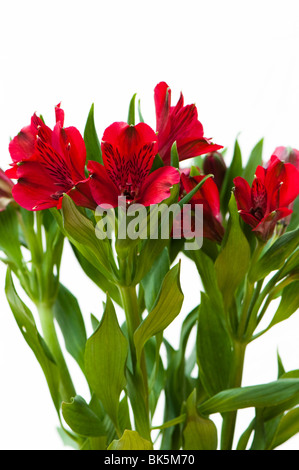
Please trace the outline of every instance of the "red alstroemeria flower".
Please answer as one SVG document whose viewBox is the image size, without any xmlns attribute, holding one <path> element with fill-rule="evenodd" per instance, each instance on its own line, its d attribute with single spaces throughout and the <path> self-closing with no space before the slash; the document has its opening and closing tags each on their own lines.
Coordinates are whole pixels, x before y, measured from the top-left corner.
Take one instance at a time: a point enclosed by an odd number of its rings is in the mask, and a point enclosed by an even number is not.
<svg viewBox="0 0 299 470">
<path fill-rule="evenodd" d="M 191 199 L 189 203 L 192 209 L 195 205 L 200 204 L 203 206 L 203 237 L 219 243 L 221 243 L 224 233 L 224 228 L 222 225 L 222 219 L 220 209 L 220 202 L 219 191 L 215 183 L 212 178 L 208 178 L 201 187 Z M 181 172 L 181 193 L 180 198 L 184 197 L 187 194 L 194 189 L 194 187 L 204 179 L 206 175 L 198 175 L 190 176 L 190 169 L 183 169 Z"/>
<path fill-rule="evenodd" d="M 9 150 L 13 161 L 12 168 L 6 171 L 6 175 L 19 181 L 12 190 L 14 198 L 19 205 L 31 211 L 41 210 L 54 207 L 61 208 L 62 198 L 66 192 L 74 201 L 78 205 L 94 209 L 96 205 L 92 198 L 85 174 L 86 150 L 84 141 L 79 131 L 74 127 L 64 128 L 64 112 L 59 105 L 55 107 L 56 119 L 56 124 L 53 130 L 46 126 L 42 120 L 34 114 L 31 119 L 31 124 L 23 129 L 10 143 Z"/>
<path fill-rule="evenodd" d="M 277 222 L 291 214 L 290 205 L 299 194 L 299 173 L 295 166 L 290 163 L 284 163 L 273 154 L 266 169 L 261 166 L 257 167 L 254 180 L 251 187 L 245 179 L 238 177 L 234 179 L 234 183 L 235 187 L 234 191 L 240 215 L 245 222 L 251 226 L 253 230 L 262 240 L 266 241 L 272 236 Z"/>
<path fill-rule="evenodd" d="M 171 90 L 165 82 L 160 82 L 155 88 L 154 93 L 154 97 L 156 113 L 156 128 L 158 139 L 158 152 L 165 164 L 170 164 L 170 160 L 171 148 L 174 142 L 176 142 L 180 161 L 215 151 L 223 147 L 219 145 L 213 144 L 210 139 L 205 138 L 202 124 L 199 122 L 197 109 L 194 104 L 184 106 L 184 100 L 182 92 L 176 106 L 171 106 Z"/>
<path fill-rule="evenodd" d="M 154 158 L 157 153 L 156 133 L 146 123 L 140 123 L 135 126 L 131 126 L 124 122 L 115 122 L 105 130 L 101 144 L 103 160 L 104 165 L 92 161 L 88 162 L 88 169 L 91 175 L 90 185 L 93 196 L 98 205 L 110 205 L 117 208 L 119 196 L 126 196 L 126 201 L 130 204 L 134 202 L 147 206 L 158 203 L 170 196 L 170 188 L 175 184 L 179 183 L 179 171 L 172 167 L 162 167 L 150 173 Z"/>
</svg>

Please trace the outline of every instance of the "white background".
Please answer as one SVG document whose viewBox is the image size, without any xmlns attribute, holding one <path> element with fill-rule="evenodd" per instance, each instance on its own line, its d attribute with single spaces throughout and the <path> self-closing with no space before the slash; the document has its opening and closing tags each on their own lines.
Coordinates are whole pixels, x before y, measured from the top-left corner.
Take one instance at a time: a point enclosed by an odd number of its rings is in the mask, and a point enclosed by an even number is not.
<svg viewBox="0 0 299 470">
<path fill-rule="evenodd" d="M 173 0 L 127 1 L 63 0 L 57 1 L 11 0 L 0 4 L 0 166 L 6 169 L 9 162 L 8 141 L 29 121 L 33 111 L 43 115 L 48 125 L 54 125 L 54 106 L 61 101 L 66 114 L 65 125 L 75 125 L 82 133 L 90 107 L 94 101 L 96 126 L 100 137 L 106 127 L 114 121 L 126 119 L 129 100 L 136 91 L 141 101 L 143 114 L 147 123 L 155 127 L 153 90 L 158 81 L 165 80 L 172 89 L 173 104 L 182 90 L 187 104 L 195 102 L 207 136 L 231 150 L 237 133 L 245 160 L 251 149 L 261 137 L 265 137 L 264 156 L 267 160 L 276 146 L 285 145 L 299 148 L 299 54 L 298 1 L 187 0 L 183 2 Z M 0 449 L 64 449 L 56 430 L 57 420 L 43 375 L 32 353 L 25 343 L 10 312 L 3 292 L 5 269 L 0 265 Z M 275 327 L 272 331 L 249 347 L 245 366 L 244 385 L 262 383 L 277 379 L 276 353 L 278 349 L 287 370 L 299 368 L 299 319 L 296 313 L 289 321 Z M 78 297 L 90 332 L 90 311 L 100 317 L 102 295 L 85 278 L 67 248 L 62 269 L 62 280 Z M 186 296 L 181 318 L 199 301 L 200 284 L 187 260 L 182 259 L 182 287 Z M 78 393 L 85 397 L 86 389 L 74 364 L 69 361 L 77 382 Z M 179 319 L 166 332 L 168 339 L 176 346 Z M 243 430 L 251 416 L 244 410 L 238 423 L 238 433 Z M 296 435 L 283 449 L 299 449 L 299 440 Z"/>
</svg>

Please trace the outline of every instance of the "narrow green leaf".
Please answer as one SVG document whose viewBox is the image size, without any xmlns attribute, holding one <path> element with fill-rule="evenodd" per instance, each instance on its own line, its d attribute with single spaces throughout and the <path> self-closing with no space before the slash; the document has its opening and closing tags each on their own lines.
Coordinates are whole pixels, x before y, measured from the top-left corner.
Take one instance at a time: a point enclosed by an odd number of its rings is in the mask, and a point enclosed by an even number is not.
<svg viewBox="0 0 299 470">
<path fill-rule="evenodd" d="M 164 166 L 164 162 L 163 161 L 159 155 L 160 154 L 157 154 L 154 159 L 151 169 L 151 173 L 159 168 L 160 168 Z"/>
<path fill-rule="evenodd" d="M 122 302 L 120 296 L 118 287 L 105 276 L 98 268 L 93 265 L 95 264 L 90 263 L 87 258 L 83 256 L 79 250 L 72 244 L 70 244 L 78 261 L 85 274 L 104 292 L 109 292 L 110 297 L 114 301 L 119 305 L 122 306 Z"/>
<path fill-rule="evenodd" d="M 156 301 L 158 295 L 160 291 L 163 280 L 170 268 L 170 262 L 169 258 L 168 249 L 165 247 L 147 275 L 143 278 L 142 283 L 144 290 L 145 305 L 148 311 L 152 310 Z"/>
<path fill-rule="evenodd" d="M 70 403 L 62 402 L 62 414 L 66 422 L 72 430 L 80 435 L 85 436 L 106 436 L 106 430 L 104 425 L 81 396 L 75 396 Z"/>
<path fill-rule="evenodd" d="M 59 371 L 43 339 L 38 332 L 34 318 L 30 310 L 23 302 L 18 295 L 15 289 L 9 268 L 7 271 L 5 287 L 6 296 L 12 312 L 20 330 L 24 338 L 34 354 L 42 369 L 46 379 L 53 402 L 57 412 L 59 412 L 60 404 L 60 396 L 59 392 L 60 376 Z"/>
<path fill-rule="evenodd" d="M 192 198 L 203 185 L 207 179 L 212 177 L 213 179 L 213 175 L 212 174 L 208 174 L 188 193 L 179 201 L 178 202 L 179 205 L 182 209 L 184 205 L 189 203 L 189 202 Z"/>
<path fill-rule="evenodd" d="M 201 417 L 197 412 L 196 401 L 196 390 L 194 390 L 188 398 L 186 404 L 186 419 L 183 431 L 183 450 L 217 450 L 217 429 L 215 423 L 210 419 Z"/>
<path fill-rule="evenodd" d="M 269 329 L 276 324 L 287 319 L 294 313 L 299 309 L 299 281 L 295 281 L 290 284 L 284 288 L 281 299 L 280 303 L 270 324 L 267 329 Z"/>
<path fill-rule="evenodd" d="M 256 408 L 277 406 L 294 399 L 299 400 L 299 379 L 279 379 L 279 380 L 265 384 L 229 389 L 220 392 L 203 403 L 198 408 L 199 412 L 205 415 L 206 414 L 222 413 L 250 407 Z"/>
<path fill-rule="evenodd" d="M 92 222 L 79 211 L 77 207 L 69 196 L 65 195 L 62 204 L 62 224 L 62 230 L 69 239 L 87 260 L 102 272 L 109 280 L 113 280 L 112 268 L 114 268 L 113 255 L 112 256 L 109 240 L 100 240 L 96 237 L 95 228 Z"/>
<path fill-rule="evenodd" d="M 238 176 L 242 175 L 242 157 L 240 147 L 237 139 L 236 138 L 232 160 L 225 174 L 225 177 L 221 188 L 220 197 L 222 213 L 226 214 L 229 202 L 231 197 L 231 193 L 233 188 L 233 179 Z"/>
<path fill-rule="evenodd" d="M 127 341 L 120 328 L 117 319 L 114 307 L 108 295 L 105 310 L 100 325 L 93 335 L 87 340 L 85 352 L 85 366 L 86 376 L 89 384 L 103 405 L 106 411 L 116 426 L 118 425 L 118 418 L 119 396 L 126 384 L 125 373 L 125 367 L 128 351 L 128 346 Z"/>
<path fill-rule="evenodd" d="M 87 156 L 87 161 L 91 160 L 99 162 L 101 165 L 103 162 L 100 142 L 98 138 L 95 126 L 94 117 L 94 104 L 92 104 L 89 113 L 84 132 L 84 139 L 86 148 Z"/>
<path fill-rule="evenodd" d="M 223 296 L 225 307 L 229 308 L 233 301 L 236 290 L 244 279 L 249 267 L 251 254 L 249 244 L 242 230 L 240 223 L 240 219 L 235 198 L 232 194 L 229 206 L 230 218 L 229 220 L 225 238 L 223 242 L 223 246 L 215 262 L 215 267 L 219 288 Z"/>
<path fill-rule="evenodd" d="M 135 332 L 134 335 L 134 340 L 136 348 L 137 358 L 140 358 L 142 350 L 145 344 L 152 336 L 156 335 L 165 329 L 176 317 L 180 312 L 183 301 L 183 294 L 181 290 L 179 279 L 180 273 L 180 262 L 167 273 L 164 279 L 159 297 L 154 308 L 142 322 Z"/>
<path fill-rule="evenodd" d="M 171 166 L 176 167 L 174 168 L 179 168 L 179 156 L 177 148 L 177 144 L 178 143 L 174 142 L 171 148 Z"/>
<path fill-rule="evenodd" d="M 67 288 L 60 284 L 57 297 L 53 309 L 55 317 L 63 334 L 67 351 L 71 354 L 83 371 L 84 367 L 84 353 L 86 341 L 87 340 L 85 326 L 83 318 L 79 304 L 76 298 Z"/>
<path fill-rule="evenodd" d="M 151 442 L 143 438 L 139 435 L 137 431 L 125 430 L 122 436 L 119 440 L 115 440 L 109 445 L 108 450 L 153 450 L 153 446 Z"/>
<path fill-rule="evenodd" d="M 255 146 L 252 151 L 245 167 L 242 174 L 243 178 L 247 180 L 251 187 L 251 185 L 253 181 L 255 173 L 255 171 L 258 165 L 262 165 L 262 156 L 264 139 L 261 139 Z"/>
<path fill-rule="evenodd" d="M 294 202 L 292 207 L 293 213 L 292 213 L 290 222 L 287 228 L 287 231 L 291 231 L 297 229 L 299 225 L 299 197 L 298 195 Z"/>
<path fill-rule="evenodd" d="M 140 122 L 144 122 L 144 120 L 141 110 L 140 98 L 138 101 L 138 110 L 139 120 Z"/>
<path fill-rule="evenodd" d="M 20 246 L 21 246 L 19 238 L 19 226 L 18 222 L 17 213 L 15 209 L 9 206 L 5 210 L 0 213 L 0 250 L 2 250 L 10 260 L 18 266 L 22 266 L 22 255 Z"/>
<path fill-rule="evenodd" d="M 225 317 L 223 309 L 219 306 L 215 308 L 213 301 L 204 293 L 202 293 L 201 302 L 199 310 L 197 333 L 197 357 L 200 379 L 209 395 L 213 395 L 229 387 L 230 374 L 233 357 L 233 350 L 229 334 L 226 327 L 224 319 Z"/>
<path fill-rule="evenodd" d="M 271 444 L 269 447 L 272 450 L 283 444 L 283 443 L 287 441 L 296 434 L 299 433 L 299 408 L 294 408 L 296 409 L 291 410 L 284 415 L 280 421 L 278 426 L 277 431 Z"/>
<path fill-rule="evenodd" d="M 202 250 L 194 250 L 190 252 L 190 256 L 193 260 L 196 266 L 197 270 L 199 274 L 204 287 L 205 291 L 210 298 L 217 305 L 222 305 L 223 301 L 222 299 L 222 295 L 219 289 L 217 278 L 216 274 L 215 265 L 212 259 Z"/>
<path fill-rule="evenodd" d="M 135 125 L 135 108 L 136 92 L 132 97 L 130 102 L 128 114 L 128 119 L 127 121 L 129 125 Z"/>
<path fill-rule="evenodd" d="M 287 232 L 278 238 L 262 256 L 257 263 L 253 265 L 251 270 L 249 272 L 249 278 L 251 282 L 264 278 L 271 272 L 282 268 L 285 261 L 293 252 L 297 248 L 299 244 L 299 229 L 293 231 Z"/>
</svg>

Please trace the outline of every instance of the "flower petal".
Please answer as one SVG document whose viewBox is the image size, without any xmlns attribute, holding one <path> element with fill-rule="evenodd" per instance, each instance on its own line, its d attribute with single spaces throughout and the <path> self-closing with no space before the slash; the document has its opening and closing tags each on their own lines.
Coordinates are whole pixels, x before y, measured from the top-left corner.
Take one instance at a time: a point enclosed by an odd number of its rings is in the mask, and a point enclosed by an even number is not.
<svg viewBox="0 0 299 470">
<path fill-rule="evenodd" d="M 90 179 L 89 186 L 93 197 L 96 203 L 100 206 L 108 204 L 114 207 L 118 207 L 118 196 L 120 196 L 120 192 L 113 182 L 110 178 L 104 166 L 94 161 L 89 161 L 87 167 L 87 168 L 90 173 Z"/>
<path fill-rule="evenodd" d="M 233 181 L 235 186 L 234 191 L 235 198 L 237 203 L 238 209 L 244 211 L 249 212 L 252 206 L 251 195 L 251 189 L 249 184 L 244 178 L 240 177 L 236 177 Z"/>
<path fill-rule="evenodd" d="M 170 195 L 170 190 L 173 185 L 178 184 L 180 180 L 180 176 L 178 170 L 172 167 L 163 166 L 159 168 L 148 175 L 140 189 L 140 194 L 137 202 L 146 206 L 157 204 L 168 198 Z"/>
<path fill-rule="evenodd" d="M 171 104 L 171 91 L 169 87 L 166 82 L 161 82 L 157 84 L 154 90 L 154 98 L 156 114 L 156 131 L 160 134 L 164 131 L 166 126 L 170 126 L 168 120 Z"/>
</svg>

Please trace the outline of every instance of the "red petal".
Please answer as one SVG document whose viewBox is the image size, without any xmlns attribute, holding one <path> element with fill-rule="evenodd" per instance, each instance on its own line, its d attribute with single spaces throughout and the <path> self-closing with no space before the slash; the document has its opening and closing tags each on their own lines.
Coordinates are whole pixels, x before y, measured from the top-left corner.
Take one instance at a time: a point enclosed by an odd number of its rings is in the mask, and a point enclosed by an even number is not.
<svg viewBox="0 0 299 470">
<path fill-rule="evenodd" d="M 156 134 L 146 123 L 140 123 L 135 126 L 131 126 L 122 122 L 116 122 L 107 128 L 103 135 L 102 148 L 103 159 L 104 165 L 110 177 L 115 183 L 118 186 L 124 187 L 129 182 L 141 182 L 150 170 L 155 156 L 157 152 Z"/>
<path fill-rule="evenodd" d="M 239 210 L 239 213 L 241 217 L 244 221 L 246 223 L 249 225 L 253 228 L 257 226 L 258 225 L 260 221 L 250 213 L 242 210 Z"/>
<path fill-rule="evenodd" d="M 174 184 L 178 184 L 180 180 L 180 176 L 178 170 L 172 167 L 165 166 L 157 169 L 148 175 L 144 183 L 140 189 L 140 194 L 137 202 L 146 206 L 159 203 L 166 199 L 170 196 L 170 189 Z"/>
<path fill-rule="evenodd" d="M 87 167 L 89 172 L 91 176 L 89 184 L 92 195 L 96 203 L 101 206 L 102 205 L 109 204 L 114 207 L 118 207 L 118 196 L 120 196 L 120 192 L 110 178 L 104 166 L 94 161 L 89 161 Z"/>
<path fill-rule="evenodd" d="M 39 163 L 33 162 L 27 162 L 18 167 L 18 174 L 19 180 L 12 190 L 13 196 L 17 203 L 22 207 L 30 211 L 44 209 L 57 206 L 59 195 L 56 199 L 50 196 L 60 191 L 59 190 L 63 192 L 63 188 L 55 186 L 52 181 Z"/>
<path fill-rule="evenodd" d="M 97 206 L 97 204 L 94 199 L 91 190 L 90 186 L 90 182 L 91 180 L 89 178 L 84 181 L 77 183 L 76 186 L 66 193 L 70 196 L 77 206 L 79 206 L 91 209 L 91 210 L 95 210 Z"/>
<path fill-rule="evenodd" d="M 66 146 L 65 155 L 68 154 L 69 158 L 70 168 L 72 176 L 73 181 L 77 181 L 85 177 L 84 173 L 86 161 L 86 148 L 84 140 L 81 134 L 77 128 L 73 127 L 63 128 L 62 133 L 65 133 L 66 139 Z"/>
<path fill-rule="evenodd" d="M 220 203 L 219 192 L 217 186 L 211 177 L 205 181 L 202 187 L 198 190 L 191 200 L 191 203 L 198 204 L 203 204 L 205 210 L 209 210 L 215 218 L 219 218 L 220 214 Z M 195 175 L 194 177 L 190 177 L 183 173 L 181 173 L 181 180 L 183 187 L 188 194 L 195 186 L 204 179 L 205 175 Z"/>
<path fill-rule="evenodd" d="M 285 163 L 285 177 L 280 187 L 279 194 L 279 206 L 283 207 L 287 207 L 291 203 L 294 201 L 299 194 L 299 172 L 294 165 L 290 163 Z"/>
<path fill-rule="evenodd" d="M 55 108 L 56 123 L 59 122 L 60 122 L 62 128 L 64 125 L 64 120 L 65 114 L 63 110 L 61 108 L 61 103 L 59 103 Z"/>
<path fill-rule="evenodd" d="M 249 184 L 244 178 L 240 177 L 236 177 L 233 181 L 235 186 L 234 193 L 236 200 L 238 209 L 246 212 L 250 211 L 251 207 L 252 207 L 251 194 L 251 189 Z"/>
<path fill-rule="evenodd" d="M 33 155 L 35 148 L 36 132 L 33 132 L 31 125 L 23 128 L 17 136 L 10 142 L 9 147 L 9 151 L 13 162 L 18 162 L 29 159 Z"/>
<path fill-rule="evenodd" d="M 171 102 L 171 91 L 166 82 L 160 82 L 155 88 L 154 92 L 154 96 L 156 115 L 156 129 L 158 133 L 162 133 L 165 129 L 168 124 L 168 119 L 170 110 Z"/>
<path fill-rule="evenodd" d="M 208 205 L 211 212 L 215 218 L 218 218 L 220 214 L 220 201 L 219 192 L 217 186 L 212 178 L 208 178 L 195 196 L 201 198 L 206 201 Z M 203 180 L 205 176 L 203 175 L 195 175 L 193 178 L 197 184 Z"/>
</svg>

